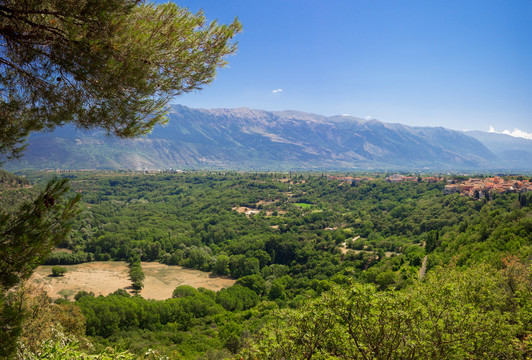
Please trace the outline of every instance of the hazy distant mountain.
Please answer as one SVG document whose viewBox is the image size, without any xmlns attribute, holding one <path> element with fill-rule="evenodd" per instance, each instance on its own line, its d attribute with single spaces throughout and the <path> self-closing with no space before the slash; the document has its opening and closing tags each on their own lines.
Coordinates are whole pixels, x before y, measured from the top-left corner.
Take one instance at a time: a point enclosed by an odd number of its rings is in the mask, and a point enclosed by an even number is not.
<svg viewBox="0 0 532 360">
<path fill-rule="evenodd" d="M 530 170 L 532 167 L 532 140 L 512 136 L 504 134 L 476 131 L 467 131 L 466 134 L 480 141 L 492 152 L 496 155 L 501 164 L 506 164 L 509 168 Z"/>
<path fill-rule="evenodd" d="M 5 163 L 4 168 L 133 169 L 156 169 L 213 168 L 279 170 L 300 169 L 484 169 L 497 167 L 498 157 L 478 140 L 461 132 L 442 128 L 416 127 L 386 123 L 375 120 L 368 121 L 348 116 L 338 116 L 328 117 L 294 111 L 273 112 L 243 108 L 235 109 L 193 109 L 178 105 L 172 107 L 167 127 L 158 127 L 147 137 L 131 140 L 123 140 L 107 137 L 100 131 L 84 132 L 68 126 L 46 134 L 41 133 L 31 137 L 27 153 L 21 161 Z"/>
</svg>

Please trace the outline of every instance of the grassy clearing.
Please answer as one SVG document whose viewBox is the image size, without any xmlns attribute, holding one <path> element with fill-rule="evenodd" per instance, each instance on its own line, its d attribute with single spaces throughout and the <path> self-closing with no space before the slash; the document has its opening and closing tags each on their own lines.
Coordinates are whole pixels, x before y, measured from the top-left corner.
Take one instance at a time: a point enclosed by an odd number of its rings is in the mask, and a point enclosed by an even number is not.
<svg viewBox="0 0 532 360">
<path fill-rule="evenodd" d="M 313 205 L 312 204 L 302 203 L 294 203 L 294 205 L 302 208 L 309 208 L 309 209 L 313 207 Z"/>
<path fill-rule="evenodd" d="M 129 278 L 127 262 L 120 262 L 108 261 L 104 262 L 94 262 L 74 265 L 64 266 L 67 270 L 66 274 L 61 277 L 51 277 L 51 266 L 39 266 L 31 278 L 30 282 L 41 285 L 53 299 L 62 298 L 72 299 L 75 294 L 81 290 L 92 292 L 97 296 L 111 293 L 118 289 L 125 289 L 132 292 L 131 282 Z M 197 288 L 202 287 L 215 291 L 233 285 L 235 280 L 225 277 L 214 276 L 209 273 L 177 266 L 169 266 L 164 264 L 143 262 L 142 267 L 146 277 L 144 281 L 145 288 L 140 292 L 144 298 L 160 300 L 170 298 L 175 287 L 182 285 L 189 285 Z"/>
</svg>

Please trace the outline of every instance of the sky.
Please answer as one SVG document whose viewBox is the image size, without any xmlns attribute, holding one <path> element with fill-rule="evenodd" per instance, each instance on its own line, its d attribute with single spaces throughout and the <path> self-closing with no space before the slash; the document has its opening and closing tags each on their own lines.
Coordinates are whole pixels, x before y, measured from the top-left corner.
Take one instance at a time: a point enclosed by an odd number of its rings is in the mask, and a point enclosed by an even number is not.
<svg viewBox="0 0 532 360">
<path fill-rule="evenodd" d="M 244 31 L 235 38 L 238 43 L 238 53 L 227 58 L 229 66 L 218 71 L 215 81 L 201 90 L 175 98 L 173 102 L 196 108 L 227 108 L 244 107 L 267 110 L 296 110 L 329 116 L 341 114 L 415 126 L 439 126 L 459 130 L 477 130 L 513 133 L 532 138 L 532 0 L 244 0 L 174 0 L 177 4 L 194 12 L 202 9 L 208 19 L 228 23 L 238 16 Z"/>
</svg>

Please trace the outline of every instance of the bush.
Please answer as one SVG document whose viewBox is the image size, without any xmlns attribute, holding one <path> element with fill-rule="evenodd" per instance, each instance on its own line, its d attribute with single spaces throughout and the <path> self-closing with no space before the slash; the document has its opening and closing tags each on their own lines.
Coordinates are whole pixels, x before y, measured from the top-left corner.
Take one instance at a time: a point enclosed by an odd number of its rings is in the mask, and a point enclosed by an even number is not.
<svg viewBox="0 0 532 360">
<path fill-rule="evenodd" d="M 191 286 L 186 285 L 183 285 L 176 287 L 174 291 L 173 290 L 172 298 L 177 298 L 192 297 L 199 293 L 196 289 Z"/>
<path fill-rule="evenodd" d="M 86 290 L 80 290 L 82 291 L 77 291 L 79 292 L 75 295 L 74 299 L 77 301 L 83 297 L 88 296 L 94 297 L 95 295 L 92 291 L 90 292 L 84 291 Z"/>
<path fill-rule="evenodd" d="M 56 277 L 61 276 L 63 276 L 67 271 L 68 270 L 64 267 L 60 266 L 53 266 L 52 269 L 52 276 Z"/>
</svg>

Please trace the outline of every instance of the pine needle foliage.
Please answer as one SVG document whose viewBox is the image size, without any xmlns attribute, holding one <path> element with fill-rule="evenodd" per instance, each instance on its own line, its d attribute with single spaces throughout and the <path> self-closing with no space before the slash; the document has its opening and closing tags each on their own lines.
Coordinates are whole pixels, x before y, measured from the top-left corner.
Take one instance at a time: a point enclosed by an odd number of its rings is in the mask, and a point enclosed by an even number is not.
<svg viewBox="0 0 532 360">
<path fill-rule="evenodd" d="M 195 14 L 172 3 L 154 5 L 135 0 L 0 0 L 0 152 L 10 157 L 20 156 L 23 152 L 27 137 L 32 132 L 51 130 L 66 123 L 72 123 L 81 128 L 88 129 L 100 128 L 118 137 L 132 137 L 149 132 L 154 125 L 165 122 L 166 103 L 175 96 L 198 89 L 212 81 L 218 68 L 226 65 L 225 56 L 235 52 L 237 46 L 229 41 L 242 29 L 238 21 L 225 25 L 206 21 L 202 12 Z"/>
</svg>

